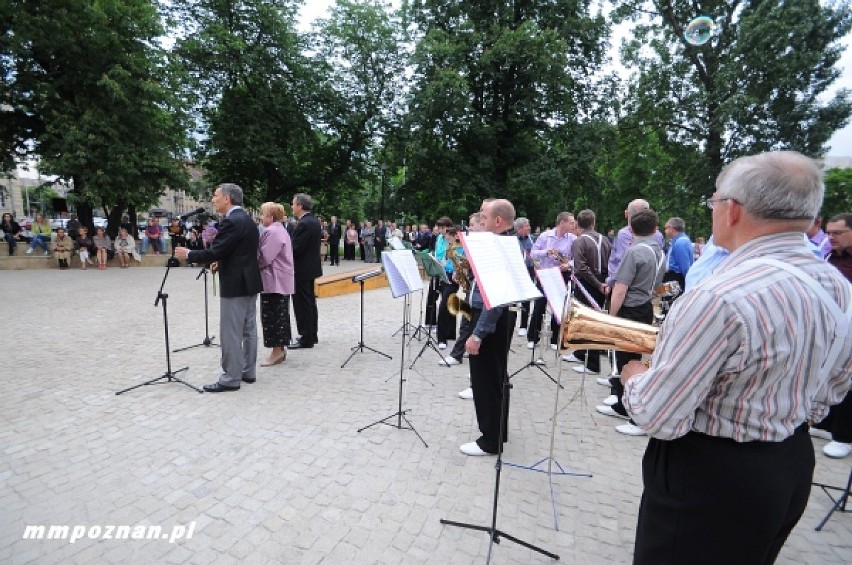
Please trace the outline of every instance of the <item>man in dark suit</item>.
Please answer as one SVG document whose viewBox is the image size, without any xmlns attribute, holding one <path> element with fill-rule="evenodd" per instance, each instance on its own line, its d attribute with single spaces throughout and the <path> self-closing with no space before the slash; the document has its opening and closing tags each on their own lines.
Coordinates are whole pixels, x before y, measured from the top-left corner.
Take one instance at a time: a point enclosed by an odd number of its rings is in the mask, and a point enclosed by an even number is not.
<svg viewBox="0 0 852 565">
<path fill-rule="evenodd" d="M 340 264 L 339 249 L 340 242 L 342 235 L 342 229 L 336 216 L 332 216 L 328 229 L 330 252 L 330 263 L 332 266 Z"/>
<path fill-rule="evenodd" d="M 293 214 L 299 219 L 292 235 L 293 256 L 295 275 L 295 294 L 293 298 L 293 306 L 299 338 L 290 344 L 290 349 L 311 348 L 318 343 L 318 315 L 314 285 L 314 280 L 322 275 L 320 249 L 322 234 L 322 228 L 312 213 L 312 198 L 308 194 L 299 193 L 293 196 L 292 204 Z"/>
<path fill-rule="evenodd" d="M 176 247 L 174 255 L 191 263 L 216 263 L 220 279 L 220 318 L 221 364 L 223 371 L 217 382 L 203 387 L 208 392 L 238 391 L 242 382 L 254 383 L 256 379 L 257 342 L 256 313 L 257 294 L 263 289 L 257 259 L 259 233 L 254 221 L 242 207 L 243 199 L 242 189 L 237 184 L 225 183 L 217 186 L 212 198 L 215 211 L 224 217 L 219 223 L 217 235 L 208 249 L 191 251 L 185 247 Z"/>
</svg>

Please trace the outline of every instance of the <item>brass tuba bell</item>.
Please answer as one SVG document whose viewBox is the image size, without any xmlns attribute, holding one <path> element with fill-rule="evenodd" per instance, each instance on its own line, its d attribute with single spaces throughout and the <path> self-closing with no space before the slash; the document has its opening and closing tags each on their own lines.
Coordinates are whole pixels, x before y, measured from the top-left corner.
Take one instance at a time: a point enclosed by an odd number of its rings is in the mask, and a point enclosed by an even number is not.
<svg viewBox="0 0 852 565">
<path fill-rule="evenodd" d="M 454 293 L 450 295 L 447 301 L 447 311 L 453 316 L 457 316 L 460 312 L 469 322 L 472 318 L 472 308 L 469 303 Z"/>
</svg>

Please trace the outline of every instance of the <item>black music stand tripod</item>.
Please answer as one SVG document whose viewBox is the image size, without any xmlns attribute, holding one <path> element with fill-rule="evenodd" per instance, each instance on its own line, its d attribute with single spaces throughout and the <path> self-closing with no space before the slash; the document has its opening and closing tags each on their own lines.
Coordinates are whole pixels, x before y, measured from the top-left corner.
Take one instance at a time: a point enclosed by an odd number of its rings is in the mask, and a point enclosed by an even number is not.
<svg viewBox="0 0 852 565">
<path fill-rule="evenodd" d="M 490 563 L 493 547 L 495 543 L 499 544 L 501 538 L 505 538 L 522 546 L 547 556 L 555 560 L 559 560 L 559 556 L 497 529 L 497 514 L 500 482 L 502 467 L 503 439 L 505 430 L 503 423 L 506 417 L 507 407 L 509 396 L 509 391 L 512 387 L 509 378 L 508 371 L 504 371 L 503 381 L 503 394 L 501 403 L 500 428 L 498 435 L 498 447 L 497 460 L 495 466 L 495 484 L 493 497 L 492 520 L 490 527 L 441 519 L 440 523 L 467 529 L 485 532 L 489 534 L 490 541 L 486 563 Z M 507 323 L 507 343 L 510 343 L 514 327 Z"/>
<path fill-rule="evenodd" d="M 203 393 L 202 390 L 176 377 L 178 373 L 188 370 L 188 366 L 173 371 L 171 366 L 169 344 L 169 328 L 167 312 L 167 304 L 168 294 L 163 293 L 164 286 L 169 274 L 171 267 L 179 265 L 179 263 L 173 255 L 167 262 L 167 268 L 154 304 L 155 308 L 161 301 L 162 303 L 165 344 L 167 371 L 159 377 L 114 393 L 117 395 L 143 386 L 157 384 L 163 384 L 169 382 L 177 382 L 195 390 L 199 393 Z"/>
<path fill-rule="evenodd" d="M 822 483 L 813 483 L 814 486 L 820 487 L 823 491 L 834 503 L 830 510 L 815 529 L 819 532 L 828 521 L 835 511 L 846 513 L 852 511 L 852 509 L 847 509 L 847 504 L 852 488 L 852 468 L 850 471 L 845 490 L 840 487 L 827 485 Z M 829 492 L 829 490 L 840 491 L 842 493 L 836 500 Z"/>
<path fill-rule="evenodd" d="M 351 281 L 360 283 L 360 337 L 357 345 L 351 348 L 351 354 L 341 366 L 343 369 L 349 361 L 354 357 L 356 353 L 364 353 L 364 349 L 391 359 L 391 356 L 368 346 L 364 342 L 364 281 L 370 278 L 377 276 L 382 273 L 383 269 L 380 269 L 352 277 Z"/>
<path fill-rule="evenodd" d="M 364 430 L 377 425 L 382 424 L 399 429 L 407 429 L 413 431 L 424 445 L 426 448 L 428 445 L 419 433 L 413 426 L 406 416 L 409 409 L 403 410 L 402 405 L 405 363 L 405 359 L 406 337 L 407 337 L 410 318 L 410 293 L 404 295 L 404 307 L 401 346 L 401 356 L 399 378 L 398 405 L 398 410 L 394 413 L 357 430 L 358 434 Z M 396 425 L 387 421 L 395 417 L 397 420 Z M 402 424 L 404 419 L 405 425 Z"/>
<path fill-rule="evenodd" d="M 541 372 L 555 384 L 564 389 L 564 386 L 560 383 L 544 369 L 535 356 L 538 345 L 536 344 L 531 351 L 530 361 L 508 376 L 511 379 L 523 371 L 528 368 L 535 368 Z M 551 330 L 549 329 L 550 317 L 547 311 L 543 316 L 544 320 L 542 323 L 542 330 L 540 333 L 540 341 L 544 343 L 549 343 Z"/>
<path fill-rule="evenodd" d="M 209 336 L 209 321 L 208 298 L 208 290 L 207 279 L 208 269 L 206 265 L 204 265 L 195 280 L 199 280 L 203 275 L 204 279 L 204 295 L 205 327 L 205 337 L 202 342 L 197 344 L 173 350 L 173 352 L 179 352 L 202 346 L 207 347 L 213 346 L 220 347 L 219 344 L 212 343 L 216 336 Z"/>
</svg>

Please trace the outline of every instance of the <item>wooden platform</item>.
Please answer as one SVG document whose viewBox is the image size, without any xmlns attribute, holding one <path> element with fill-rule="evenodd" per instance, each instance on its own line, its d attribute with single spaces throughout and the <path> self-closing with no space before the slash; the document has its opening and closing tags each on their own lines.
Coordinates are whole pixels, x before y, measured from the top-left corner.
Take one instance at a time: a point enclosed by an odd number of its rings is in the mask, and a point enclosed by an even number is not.
<svg viewBox="0 0 852 565">
<path fill-rule="evenodd" d="M 374 264 L 371 266 L 352 270 L 341 273 L 323 276 L 315 280 L 315 293 L 318 298 L 328 297 L 351 293 L 355 293 L 360 291 L 360 283 L 352 281 L 352 278 L 358 275 L 374 271 L 380 268 L 380 264 Z M 378 275 L 364 280 L 364 286 L 365 290 L 370 290 L 389 286 L 386 274 L 383 272 Z"/>
</svg>

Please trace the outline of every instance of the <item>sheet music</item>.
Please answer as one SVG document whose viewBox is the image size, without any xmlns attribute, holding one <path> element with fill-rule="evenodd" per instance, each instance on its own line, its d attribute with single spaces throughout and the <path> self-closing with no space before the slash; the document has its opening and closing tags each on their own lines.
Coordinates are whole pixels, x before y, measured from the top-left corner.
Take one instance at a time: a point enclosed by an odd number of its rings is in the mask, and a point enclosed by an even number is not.
<svg viewBox="0 0 852 565">
<path fill-rule="evenodd" d="M 417 264 L 411 251 L 403 249 L 383 252 L 381 258 L 391 289 L 394 298 L 405 295 L 423 288 L 423 283 L 418 269 Z"/>
<path fill-rule="evenodd" d="M 406 249 L 401 239 L 395 236 L 388 239 L 388 243 L 393 250 L 404 250 Z"/>
<path fill-rule="evenodd" d="M 540 282 L 551 312 L 561 324 L 562 322 L 565 299 L 568 293 L 561 271 L 557 266 L 549 268 L 536 270 L 536 275 Z"/>
<path fill-rule="evenodd" d="M 540 293 L 529 277 L 517 239 L 509 236 L 501 236 L 486 232 L 475 232 L 467 235 L 461 234 L 461 240 L 487 310 L 503 305 L 542 297 Z"/>
</svg>

